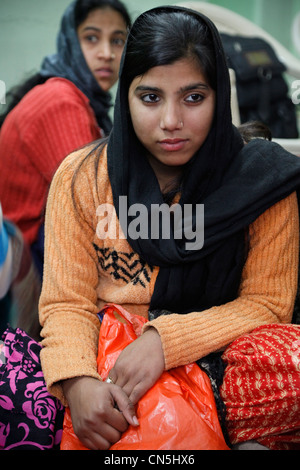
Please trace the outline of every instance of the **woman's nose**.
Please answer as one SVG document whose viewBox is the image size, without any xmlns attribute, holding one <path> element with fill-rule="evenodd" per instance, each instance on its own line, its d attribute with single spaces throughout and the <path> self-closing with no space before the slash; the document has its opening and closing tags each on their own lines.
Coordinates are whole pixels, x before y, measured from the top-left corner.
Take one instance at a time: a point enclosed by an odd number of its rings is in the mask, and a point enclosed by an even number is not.
<svg viewBox="0 0 300 470">
<path fill-rule="evenodd" d="M 164 130 L 172 131 L 180 129 L 182 129 L 183 125 L 183 121 L 181 115 L 180 109 L 176 106 L 171 104 L 167 104 L 163 107 L 160 122 L 160 127 Z"/>
<path fill-rule="evenodd" d="M 114 56 L 110 42 L 106 41 L 104 41 L 100 43 L 99 48 L 97 52 L 97 57 L 102 59 L 109 60 L 113 59 L 114 57 Z"/>
</svg>

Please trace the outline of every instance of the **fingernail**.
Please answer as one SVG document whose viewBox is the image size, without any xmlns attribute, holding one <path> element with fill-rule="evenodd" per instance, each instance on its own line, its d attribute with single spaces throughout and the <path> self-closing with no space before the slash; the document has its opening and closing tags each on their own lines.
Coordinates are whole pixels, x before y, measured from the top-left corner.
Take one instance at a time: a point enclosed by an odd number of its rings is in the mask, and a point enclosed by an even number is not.
<svg viewBox="0 0 300 470">
<path fill-rule="evenodd" d="M 135 426 L 139 426 L 139 422 L 136 416 L 133 416 L 133 421 L 135 425 Z"/>
</svg>

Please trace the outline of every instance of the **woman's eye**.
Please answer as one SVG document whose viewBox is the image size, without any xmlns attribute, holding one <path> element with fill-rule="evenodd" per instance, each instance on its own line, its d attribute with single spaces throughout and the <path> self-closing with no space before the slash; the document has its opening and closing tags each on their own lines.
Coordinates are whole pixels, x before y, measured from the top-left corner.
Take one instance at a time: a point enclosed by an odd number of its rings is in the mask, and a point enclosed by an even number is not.
<svg viewBox="0 0 300 470">
<path fill-rule="evenodd" d="M 155 94 L 146 94 L 148 95 L 143 95 L 141 98 L 143 102 L 150 103 L 155 103 L 159 101 L 159 97 Z"/>
<path fill-rule="evenodd" d="M 121 38 L 116 38 L 112 40 L 112 44 L 118 46 L 123 47 L 125 44 L 125 40 Z"/>
<path fill-rule="evenodd" d="M 194 93 L 190 95 L 184 100 L 190 103 L 197 103 L 201 102 L 204 98 L 203 95 L 202 95 L 198 93 Z"/>
<path fill-rule="evenodd" d="M 86 36 L 85 39 L 87 42 L 92 43 L 96 43 L 98 40 L 97 36 L 93 35 L 88 35 L 90 36 Z"/>
</svg>

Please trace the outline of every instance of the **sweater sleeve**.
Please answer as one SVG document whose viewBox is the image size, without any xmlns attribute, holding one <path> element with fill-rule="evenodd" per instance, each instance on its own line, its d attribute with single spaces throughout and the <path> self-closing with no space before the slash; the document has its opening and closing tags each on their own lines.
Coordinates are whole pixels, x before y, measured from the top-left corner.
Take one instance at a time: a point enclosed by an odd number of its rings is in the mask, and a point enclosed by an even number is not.
<svg viewBox="0 0 300 470">
<path fill-rule="evenodd" d="M 175 367 L 193 362 L 210 353 L 224 348 L 238 337 L 251 331 L 260 325 L 274 323 L 283 323 L 291 321 L 293 308 L 297 289 L 298 269 L 299 231 L 298 208 L 296 193 L 276 204 L 259 217 L 249 228 L 250 242 L 248 257 L 243 270 L 239 295 L 237 299 L 224 305 L 211 308 L 201 312 L 195 312 L 185 315 L 172 314 L 167 316 L 162 316 L 146 324 L 143 331 L 150 327 L 155 327 L 160 335 L 162 342 L 165 358 L 166 370 Z"/>
<path fill-rule="evenodd" d="M 47 204 L 45 226 L 45 259 L 43 284 L 39 307 L 40 321 L 42 328 L 41 334 L 44 339 L 41 354 L 42 367 L 47 385 L 51 393 L 56 396 L 66 405 L 60 385 L 61 380 L 84 375 L 99 378 L 96 362 L 100 323 L 97 317 L 98 310 L 96 289 L 98 282 L 98 275 L 96 254 L 91 241 L 94 236 L 93 220 L 96 216 L 96 210 L 94 201 L 91 181 L 85 181 L 89 177 L 85 175 L 78 178 L 80 186 L 74 195 L 76 207 L 73 202 L 71 188 L 73 172 L 72 165 L 73 155 L 65 159 L 53 179 L 50 190 Z"/>
</svg>

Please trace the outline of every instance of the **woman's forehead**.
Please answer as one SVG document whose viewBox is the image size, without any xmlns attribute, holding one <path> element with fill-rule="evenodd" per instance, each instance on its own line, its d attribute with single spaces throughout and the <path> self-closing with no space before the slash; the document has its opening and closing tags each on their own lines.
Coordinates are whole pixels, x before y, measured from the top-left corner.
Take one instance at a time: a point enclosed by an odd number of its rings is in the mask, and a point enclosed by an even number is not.
<svg viewBox="0 0 300 470">
<path fill-rule="evenodd" d="M 172 64 L 157 66 L 152 68 L 142 75 L 135 77 L 131 85 L 140 89 L 145 87 L 148 88 L 158 89 L 163 88 L 169 90 L 174 90 L 179 93 L 192 88 L 199 87 L 208 88 L 209 86 L 206 78 L 199 64 L 195 61 L 188 58 L 184 58 L 175 62 Z"/>
</svg>

